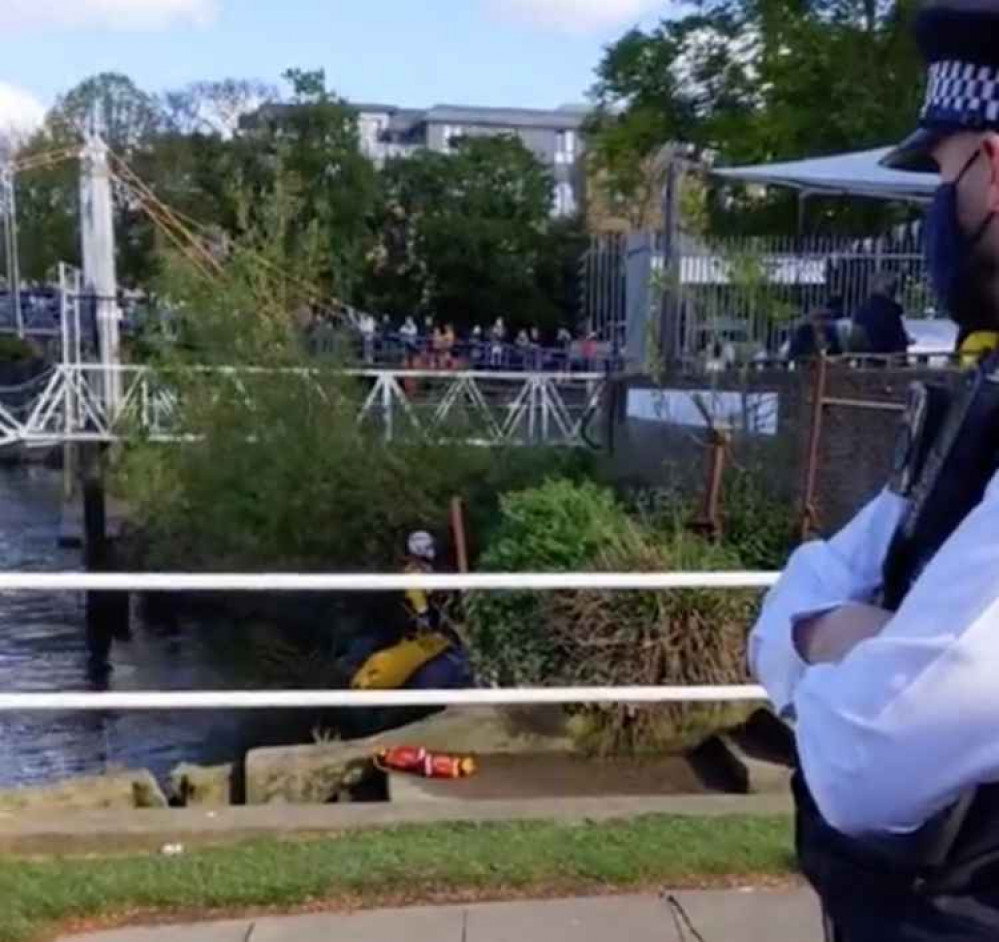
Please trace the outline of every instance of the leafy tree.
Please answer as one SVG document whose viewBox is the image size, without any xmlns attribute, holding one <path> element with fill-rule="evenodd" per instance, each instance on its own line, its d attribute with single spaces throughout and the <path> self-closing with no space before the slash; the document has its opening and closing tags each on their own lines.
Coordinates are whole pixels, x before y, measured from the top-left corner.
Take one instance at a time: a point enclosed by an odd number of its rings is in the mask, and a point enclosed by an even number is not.
<svg viewBox="0 0 999 942">
<path fill-rule="evenodd" d="M 277 89 L 261 81 L 228 78 L 223 80 L 195 82 L 182 89 L 168 92 L 163 96 L 162 105 L 168 125 L 181 135 L 218 136 L 228 140 L 238 132 L 241 120 L 268 102 L 275 102 L 280 98 Z"/>
<path fill-rule="evenodd" d="M 735 164 L 798 158 L 878 146 L 901 136 L 913 122 L 921 91 L 922 69 L 910 29 L 915 0 L 708 0 L 684 5 L 684 14 L 647 30 L 633 30 L 606 50 L 593 91 L 598 106 L 593 125 L 593 161 L 599 180 L 624 205 L 635 205 L 649 181 L 650 162 L 658 147 L 675 140 L 690 143 L 722 163 Z M 714 204 L 714 224 L 728 231 L 743 229 L 786 231 L 795 225 L 795 203 L 785 195 L 762 202 L 738 195 Z M 854 202 L 814 200 L 810 203 L 812 225 L 834 231 L 865 227 L 886 219 L 884 207 Z"/>
<path fill-rule="evenodd" d="M 553 181 L 550 173 L 518 138 L 509 136 L 459 138 L 448 154 L 427 151 L 389 162 L 381 174 L 382 200 L 373 222 L 380 241 L 371 257 L 371 273 L 368 284 L 373 306 L 401 315 L 423 310 L 462 328 L 503 316 L 515 325 L 551 327 L 565 319 L 566 285 L 566 247 L 571 252 L 579 240 L 566 239 L 567 226 L 551 224 Z"/>
<path fill-rule="evenodd" d="M 161 128 L 164 116 L 155 97 L 138 88 L 130 78 L 119 73 L 109 72 L 99 74 L 85 80 L 58 99 L 47 120 L 50 125 L 62 124 L 78 136 L 92 126 L 102 134 L 110 149 L 125 156 L 148 144 Z"/>
<path fill-rule="evenodd" d="M 83 133 L 92 126 L 100 131 L 114 154 L 137 162 L 154 146 L 163 123 L 156 99 L 136 87 L 128 77 L 115 73 L 103 73 L 87 79 L 58 99 L 40 130 L 21 151 L 19 157 L 30 158 L 74 149 L 81 144 Z M 20 247 L 23 273 L 28 280 L 41 280 L 52 277 L 59 261 L 79 263 L 79 167 L 76 160 L 68 158 L 55 165 L 23 172 L 18 178 Z M 144 283 L 154 273 L 154 237 L 151 223 L 128 193 L 119 187 L 116 191 L 115 208 L 119 278 L 126 284 Z"/>
<path fill-rule="evenodd" d="M 244 223 L 256 219 L 255 207 L 261 205 L 279 175 L 292 182 L 303 208 L 297 224 L 287 234 L 292 246 L 317 239 L 325 258 L 318 275 L 325 288 L 346 301 L 354 298 L 370 243 L 368 220 L 376 195 L 375 167 L 360 151 L 356 112 L 326 87 L 324 71 L 291 70 L 284 74 L 293 91 L 288 103 L 265 105 L 246 123 L 248 131 L 233 142 L 232 159 L 240 186 L 250 194 L 250 202 L 238 207 Z"/>
</svg>

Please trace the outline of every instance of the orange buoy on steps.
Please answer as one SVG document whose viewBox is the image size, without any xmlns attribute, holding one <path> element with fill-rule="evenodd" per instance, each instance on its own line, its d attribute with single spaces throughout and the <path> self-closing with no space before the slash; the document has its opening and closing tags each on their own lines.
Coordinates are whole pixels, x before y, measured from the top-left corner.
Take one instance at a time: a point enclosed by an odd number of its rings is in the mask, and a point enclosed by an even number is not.
<svg viewBox="0 0 999 942">
<path fill-rule="evenodd" d="M 434 779 L 455 779 L 472 776 L 478 771 L 475 759 L 468 757 L 458 757 L 430 752 L 426 749 L 413 747 L 397 747 L 381 751 L 375 758 L 375 765 L 383 771 L 392 771 L 412 774 Z"/>
</svg>

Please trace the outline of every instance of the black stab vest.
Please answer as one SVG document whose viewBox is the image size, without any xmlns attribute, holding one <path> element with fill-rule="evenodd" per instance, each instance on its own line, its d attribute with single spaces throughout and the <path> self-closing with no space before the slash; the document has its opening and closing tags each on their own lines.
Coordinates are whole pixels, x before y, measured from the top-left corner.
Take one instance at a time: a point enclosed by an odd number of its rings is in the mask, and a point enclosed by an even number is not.
<svg viewBox="0 0 999 942">
<path fill-rule="evenodd" d="M 796 844 L 801 868 L 821 897 L 839 942 L 921 942 L 999 940 L 999 784 L 984 783 L 912 835 L 850 839 L 824 821 L 799 769 L 793 783 L 796 805 Z M 987 486 L 999 467 L 999 362 L 994 356 L 954 390 L 933 384 L 917 384 L 912 388 L 896 455 L 892 487 L 911 501 L 892 543 L 885 564 L 881 605 L 896 611 L 929 562 L 983 499 Z"/>
</svg>

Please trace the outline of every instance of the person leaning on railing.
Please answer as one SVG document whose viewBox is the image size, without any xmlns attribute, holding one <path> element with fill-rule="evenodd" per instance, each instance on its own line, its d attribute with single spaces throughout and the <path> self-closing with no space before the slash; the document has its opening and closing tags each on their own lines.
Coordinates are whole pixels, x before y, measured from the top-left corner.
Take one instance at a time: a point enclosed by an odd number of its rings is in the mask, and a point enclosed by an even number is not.
<svg viewBox="0 0 999 942">
<path fill-rule="evenodd" d="M 750 665 L 780 713 L 793 720 L 800 768 L 795 778 L 798 853 L 803 870 L 820 895 L 829 919 L 830 938 L 842 942 L 914 942 L 999 940 L 999 587 L 999 223 L 999 5 L 993 0 L 949 0 L 925 6 L 917 16 L 917 35 L 931 72 L 919 130 L 886 159 L 890 167 L 939 172 L 941 181 L 926 222 L 927 260 L 936 295 L 959 327 L 962 349 L 973 343 L 986 360 L 956 392 L 928 385 L 914 394 L 893 483 L 838 535 L 800 547 L 768 598 L 750 640 Z"/>
</svg>

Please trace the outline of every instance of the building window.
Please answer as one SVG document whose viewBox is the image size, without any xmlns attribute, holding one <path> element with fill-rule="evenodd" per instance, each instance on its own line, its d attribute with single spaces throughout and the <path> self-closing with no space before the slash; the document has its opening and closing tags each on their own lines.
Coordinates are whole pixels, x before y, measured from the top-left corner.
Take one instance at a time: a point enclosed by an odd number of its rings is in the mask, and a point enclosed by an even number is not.
<svg viewBox="0 0 999 942">
<path fill-rule="evenodd" d="M 565 130 L 557 132 L 556 159 L 556 163 L 561 164 L 575 164 L 577 157 L 577 132 L 573 130 Z"/>
<path fill-rule="evenodd" d="M 577 207 L 574 189 L 571 183 L 563 181 L 557 184 L 554 195 L 553 215 L 559 217 L 573 216 L 576 213 Z"/>
</svg>

